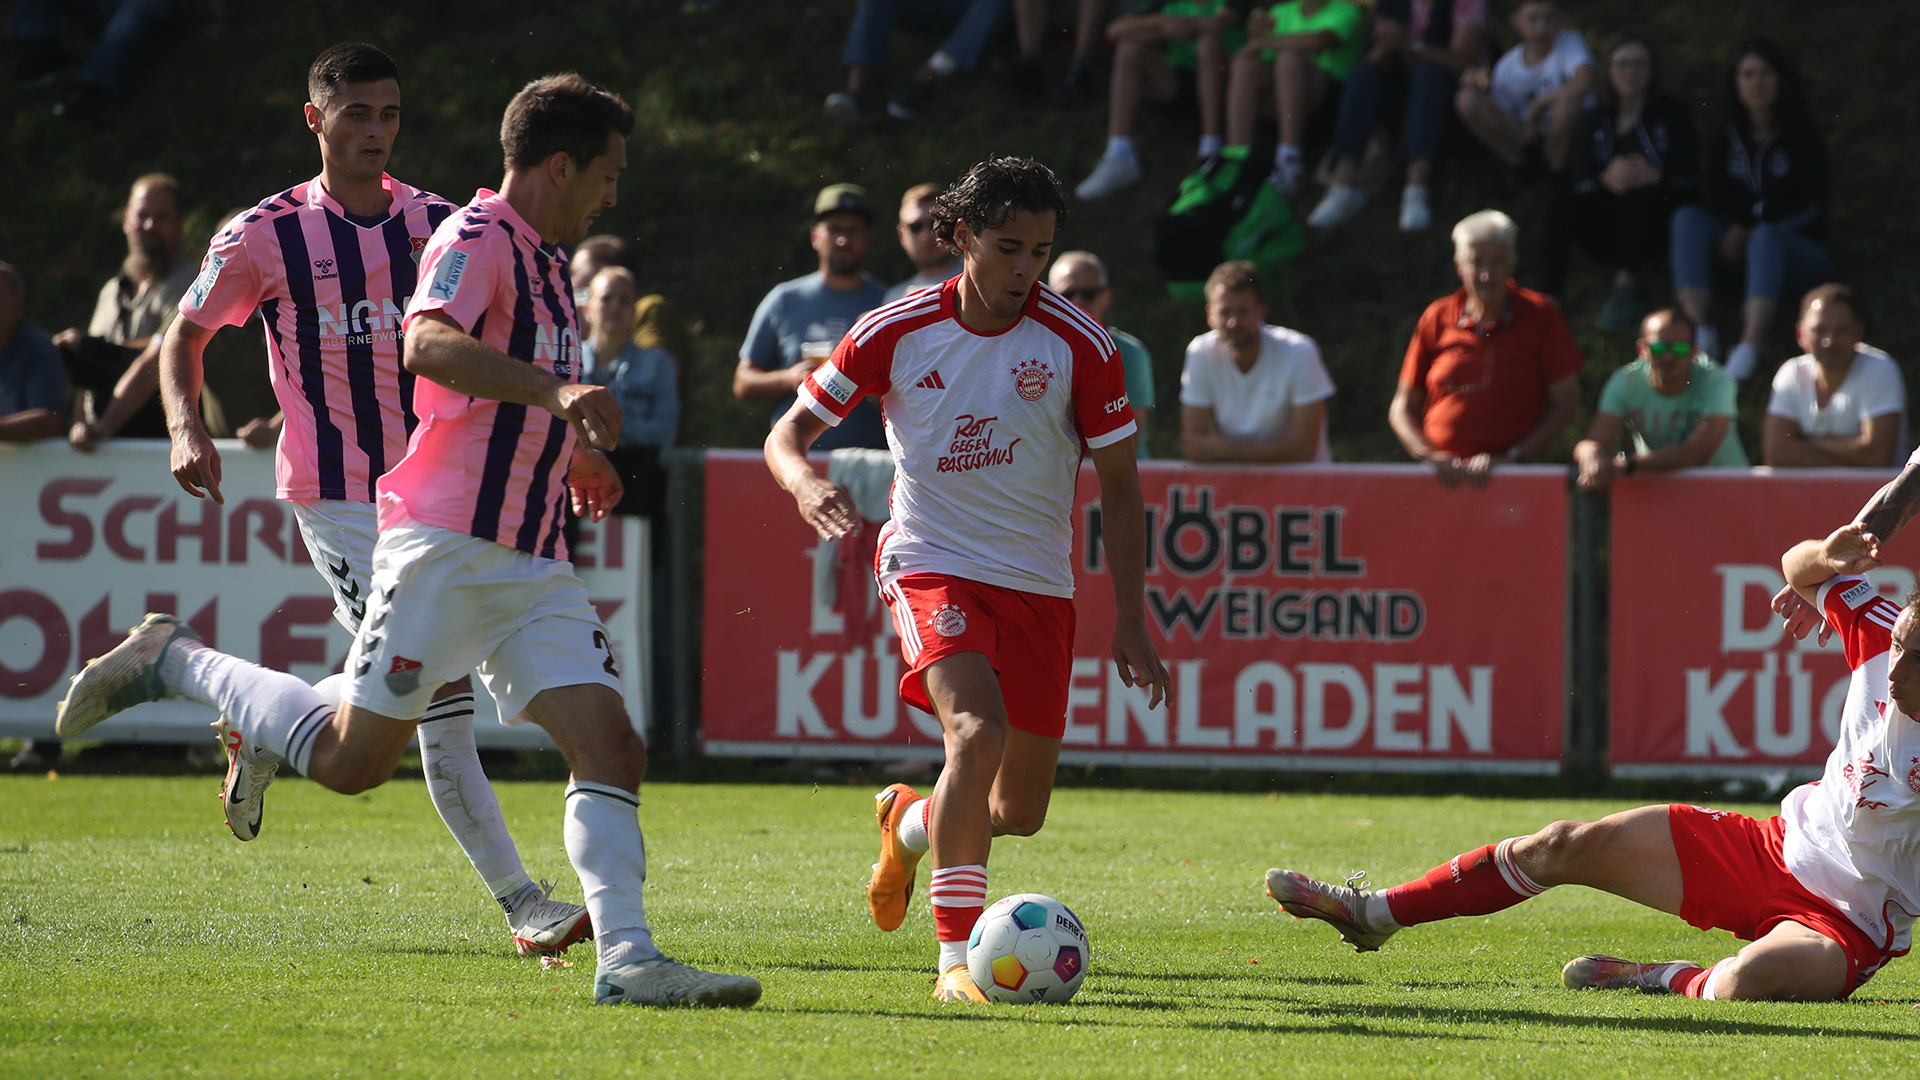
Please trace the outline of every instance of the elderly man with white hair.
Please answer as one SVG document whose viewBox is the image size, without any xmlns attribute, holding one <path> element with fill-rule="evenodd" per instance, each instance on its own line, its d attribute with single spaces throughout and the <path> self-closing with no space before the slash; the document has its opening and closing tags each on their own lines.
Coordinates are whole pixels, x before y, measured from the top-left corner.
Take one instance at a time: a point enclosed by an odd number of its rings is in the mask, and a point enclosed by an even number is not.
<svg viewBox="0 0 1920 1080">
<path fill-rule="evenodd" d="M 1461 290 L 1431 303 L 1419 320 L 1406 354 L 1388 420 L 1411 457 L 1432 466 L 1443 485 L 1452 488 L 1463 480 L 1476 487 L 1484 485 L 1495 462 L 1519 462 L 1539 455 L 1576 420 L 1579 408 L 1577 377 L 1584 365 L 1559 309 L 1542 295 L 1519 287 L 1511 278 L 1516 263 L 1517 225 L 1501 211 L 1483 210 L 1460 220 L 1452 232 Z"/>
</svg>

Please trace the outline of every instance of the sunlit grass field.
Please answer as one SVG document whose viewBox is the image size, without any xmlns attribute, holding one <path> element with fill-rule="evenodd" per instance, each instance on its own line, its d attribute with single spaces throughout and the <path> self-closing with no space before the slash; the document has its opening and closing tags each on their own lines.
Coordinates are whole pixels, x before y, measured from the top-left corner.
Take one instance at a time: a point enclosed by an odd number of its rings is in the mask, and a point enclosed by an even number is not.
<svg viewBox="0 0 1920 1080">
<path fill-rule="evenodd" d="M 642 795 L 650 862 L 648 904 L 660 943 L 684 961 L 759 976 L 766 997 L 749 1012 L 593 1008 L 591 947 L 576 946 L 569 969 L 516 958 L 499 911 L 439 823 L 420 781 L 395 781 L 365 796 L 339 797 L 298 779 L 274 785 L 261 838 L 241 845 L 225 831 L 210 777 L 0 777 L 0 1076 L 791 1076 L 1066 1077 L 1141 1076 L 1777 1076 L 1910 1074 L 1920 1062 L 1920 963 L 1897 961 L 1846 1005 L 1740 1004 L 1560 989 L 1559 965 L 1581 951 L 1711 961 L 1735 943 L 1595 892 L 1568 887 L 1496 916 L 1418 928 L 1365 957 L 1348 951 L 1325 926 L 1282 917 L 1261 893 L 1260 873 L 1279 864 L 1330 877 L 1367 867 L 1378 884 L 1402 880 L 1459 851 L 1563 817 L 1596 817 L 1619 804 L 1452 798 L 1062 791 L 1040 836 L 996 845 L 991 894 L 1038 890 L 1060 897 L 1085 919 L 1094 946 L 1090 975 L 1075 1002 L 1061 1007 L 952 1006 L 931 1002 L 931 919 L 921 901 L 894 935 L 870 927 L 861 888 L 872 855 L 871 794 L 866 788 L 653 784 Z M 559 782 L 501 783 L 500 798 L 530 871 L 579 898 L 561 843 Z"/>
</svg>

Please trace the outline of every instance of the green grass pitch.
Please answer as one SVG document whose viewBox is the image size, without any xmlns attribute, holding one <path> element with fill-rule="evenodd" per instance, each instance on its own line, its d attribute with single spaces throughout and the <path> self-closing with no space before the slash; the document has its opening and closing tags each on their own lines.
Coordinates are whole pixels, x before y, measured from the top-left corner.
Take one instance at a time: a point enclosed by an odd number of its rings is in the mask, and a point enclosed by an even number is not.
<svg viewBox="0 0 1920 1080">
<path fill-rule="evenodd" d="M 1067 1007 L 942 1006 L 930 1001 L 931 918 L 919 898 L 902 931 L 883 935 L 868 924 L 862 890 L 873 838 L 867 789 L 658 784 L 644 790 L 651 915 L 663 947 L 688 962 L 754 974 L 767 985 L 763 1003 L 747 1012 L 591 1008 L 592 948 L 575 947 L 572 967 L 549 971 L 514 956 L 501 916 L 439 823 L 419 781 L 395 781 L 365 796 L 339 797 L 298 779 L 274 785 L 261 839 L 240 845 L 221 823 L 213 778 L 0 777 L 0 1076 L 1074 1077 L 1129 1076 L 1778 1076 L 1911 1074 L 1920 1057 L 1920 963 L 1896 962 L 1850 1003 L 1831 1005 L 1713 1003 L 1621 993 L 1566 993 L 1557 982 L 1562 961 L 1584 951 L 1708 961 L 1731 951 L 1732 939 L 1582 888 L 1563 888 L 1503 914 L 1413 929 L 1373 955 L 1353 955 L 1322 925 L 1282 917 L 1261 893 L 1260 873 L 1281 864 L 1329 877 L 1365 866 L 1378 884 L 1402 880 L 1459 851 L 1563 817 L 1597 817 L 1618 803 L 1062 790 L 1043 834 L 996 845 L 991 895 L 1033 890 L 1058 896 L 1085 918 L 1095 953 L 1080 996 Z M 579 899 L 560 840 L 560 784 L 502 783 L 499 796 L 531 873 L 559 882 L 558 897 Z"/>
</svg>

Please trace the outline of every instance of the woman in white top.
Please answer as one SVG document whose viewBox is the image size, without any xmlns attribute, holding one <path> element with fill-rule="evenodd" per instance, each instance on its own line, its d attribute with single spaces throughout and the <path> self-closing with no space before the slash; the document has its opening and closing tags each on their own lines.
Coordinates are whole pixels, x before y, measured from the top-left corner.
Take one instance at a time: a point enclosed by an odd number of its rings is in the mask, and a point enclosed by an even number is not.
<svg viewBox="0 0 1920 1080">
<path fill-rule="evenodd" d="M 1862 327 L 1852 293 L 1845 285 L 1825 284 L 1805 294 L 1795 335 L 1806 354 L 1784 362 L 1774 377 L 1763 433 L 1764 463 L 1776 467 L 1891 467 L 1905 447 L 1906 392 L 1898 366 L 1886 353 L 1862 343 Z"/>
</svg>

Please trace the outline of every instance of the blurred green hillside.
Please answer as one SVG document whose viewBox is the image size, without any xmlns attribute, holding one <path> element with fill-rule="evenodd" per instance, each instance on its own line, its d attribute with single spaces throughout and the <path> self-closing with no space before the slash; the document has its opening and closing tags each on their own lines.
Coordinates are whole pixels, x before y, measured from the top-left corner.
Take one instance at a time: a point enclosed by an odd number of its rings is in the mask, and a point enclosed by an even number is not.
<svg viewBox="0 0 1920 1080">
<path fill-rule="evenodd" d="M 765 409 L 745 409 L 728 394 L 728 378 L 754 304 L 770 285 L 812 269 L 803 234 L 811 192 L 828 181 L 864 183 L 886 209 L 914 182 L 948 179 L 989 154 L 1031 155 L 1053 166 L 1069 186 L 1085 175 L 1104 145 L 1105 96 L 1067 111 L 1022 106 L 995 73 L 962 78 L 943 90 L 921 121 L 841 133 L 819 107 L 839 81 L 837 62 L 853 1 L 719 0 L 704 11 L 663 0 L 371 4 L 338 0 L 307 5 L 232 4 L 219 26 L 191 12 L 142 59 L 117 117 L 94 129 L 51 116 L 51 96 L 0 86 L 0 255 L 29 277 L 29 319 L 51 330 L 85 321 L 95 292 L 122 255 L 116 213 L 131 178 L 157 168 L 181 178 L 195 231 L 204 239 L 224 211 L 254 202 L 317 171 L 315 148 L 301 121 L 305 66 L 321 47 L 349 37 L 376 42 L 393 53 L 403 70 L 407 113 L 392 172 L 458 201 L 500 179 L 497 120 L 510 95 L 533 76 L 570 67 L 624 94 L 640 115 L 621 203 L 600 224 L 640 245 L 644 287 L 675 297 L 696 327 L 698 355 L 689 359 L 685 444 L 756 445 L 765 429 Z M 1913 183 L 1920 103 L 1910 58 L 1913 13 L 1903 5 L 1735 0 L 1659 3 L 1648 0 L 1573 0 L 1570 19 L 1594 41 L 1631 26 L 1661 42 L 1668 83 L 1691 101 L 1704 125 L 1718 71 L 1733 40 L 1770 34 L 1802 60 L 1833 150 L 1835 191 L 1832 233 L 1839 267 L 1864 300 L 1871 340 L 1902 360 L 1911 385 L 1920 353 L 1920 226 Z M 1540 220 L 1541 192 L 1514 189 L 1484 155 L 1456 139 L 1438 173 L 1436 229 L 1412 238 L 1396 232 L 1389 198 L 1309 249 L 1295 264 L 1271 315 L 1318 338 L 1340 390 L 1331 410 L 1337 458 L 1397 460 L 1384 415 L 1411 324 L 1427 301 L 1453 288 L 1445 224 L 1483 205 L 1507 208 L 1527 227 Z M 1152 260 L 1151 222 L 1190 163 L 1197 130 L 1193 119 L 1148 110 L 1139 133 L 1148 180 L 1122 196 L 1090 207 L 1074 202 L 1060 243 L 1102 253 L 1116 276 L 1115 324 L 1138 334 L 1154 352 L 1160 404 L 1155 452 L 1173 454 L 1179 360 L 1186 340 L 1205 327 L 1199 311 L 1168 302 Z M 1577 257 L 1566 305 L 1588 361 L 1586 402 L 1630 348 L 1589 328 L 1607 282 Z M 908 275 L 883 209 L 870 269 L 887 281 Z M 1743 394 L 1743 434 L 1755 450 L 1766 380 L 1758 378 Z M 917 64 L 937 43 L 902 32 L 893 44 L 897 74 Z M 1790 332 L 1783 326 L 1764 366 L 1791 355 Z"/>
</svg>

